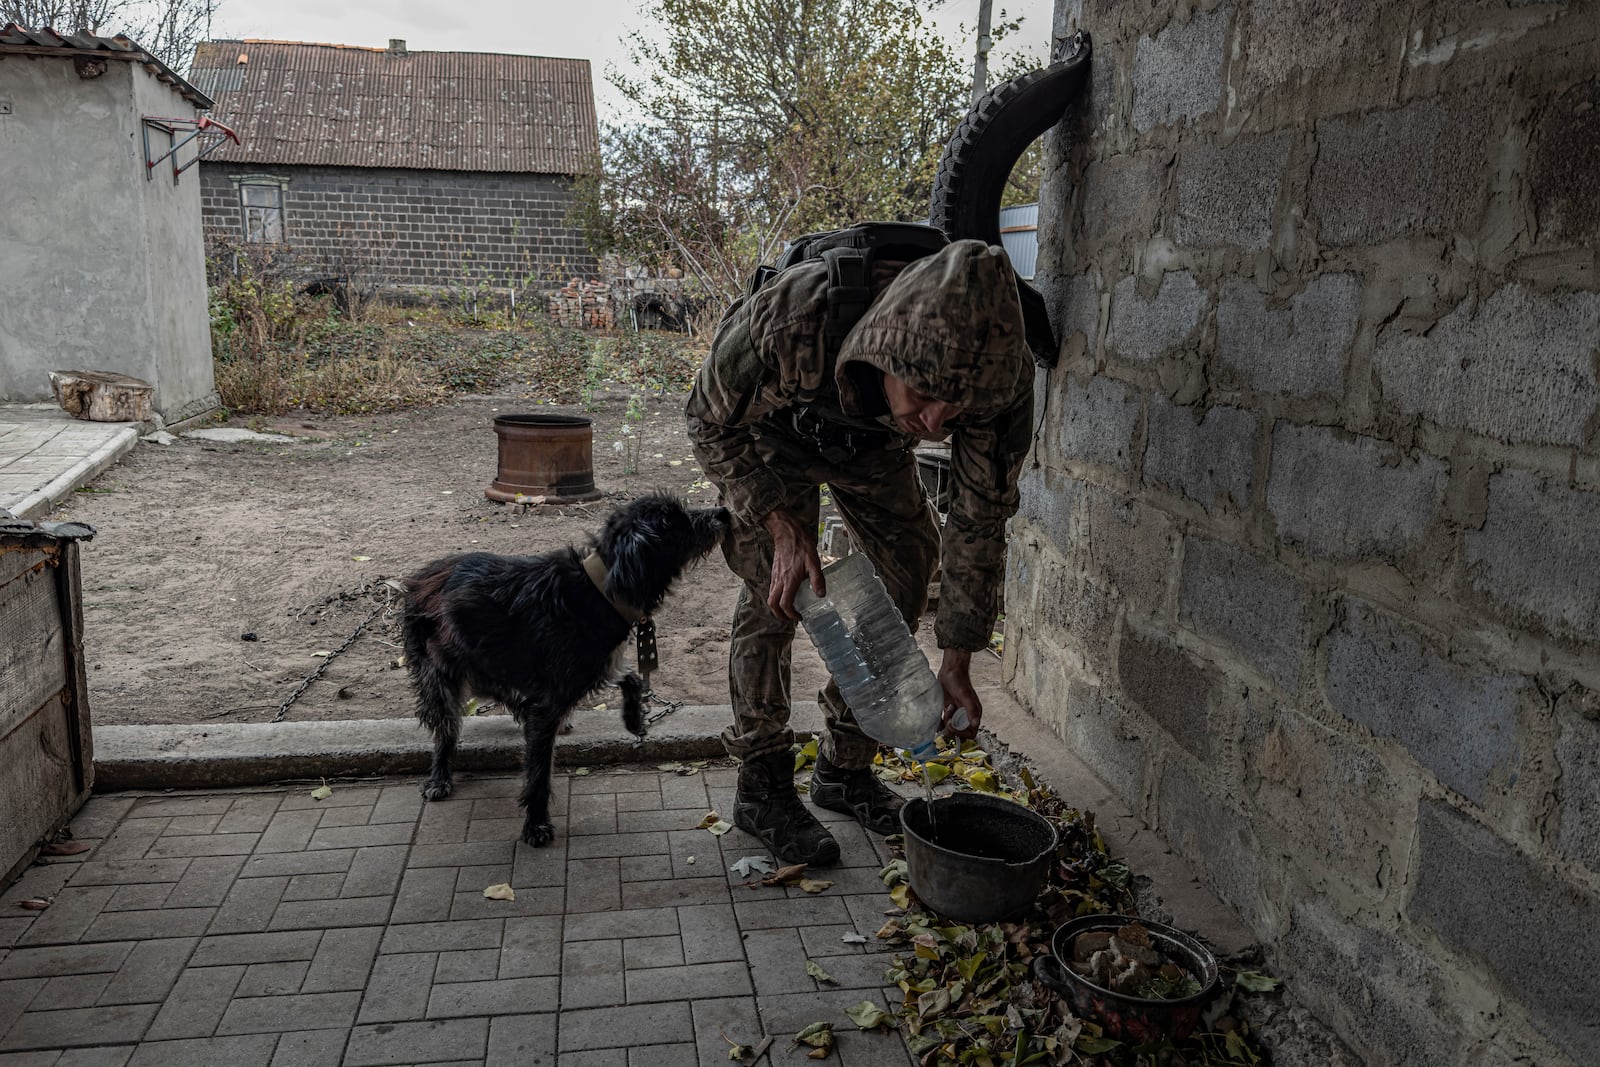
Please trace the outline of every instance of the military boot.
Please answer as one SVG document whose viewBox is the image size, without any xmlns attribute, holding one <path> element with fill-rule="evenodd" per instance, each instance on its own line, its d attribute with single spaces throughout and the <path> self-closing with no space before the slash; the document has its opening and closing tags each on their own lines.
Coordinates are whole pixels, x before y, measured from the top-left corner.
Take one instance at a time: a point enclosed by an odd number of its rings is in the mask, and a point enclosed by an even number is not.
<svg viewBox="0 0 1600 1067">
<path fill-rule="evenodd" d="M 743 759 L 739 769 L 733 822 L 740 828 L 756 836 L 781 863 L 788 865 L 804 863 L 814 867 L 836 864 L 841 856 L 838 843 L 804 805 L 795 788 L 793 778 L 794 757 L 787 751 Z"/>
<path fill-rule="evenodd" d="M 810 794 L 813 803 L 826 809 L 852 815 L 869 830 L 882 836 L 900 832 L 899 812 L 905 801 L 879 780 L 872 768 L 848 769 L 836 766 L 824 755 L 819 754 L 811 781 Z"/>
</svg>

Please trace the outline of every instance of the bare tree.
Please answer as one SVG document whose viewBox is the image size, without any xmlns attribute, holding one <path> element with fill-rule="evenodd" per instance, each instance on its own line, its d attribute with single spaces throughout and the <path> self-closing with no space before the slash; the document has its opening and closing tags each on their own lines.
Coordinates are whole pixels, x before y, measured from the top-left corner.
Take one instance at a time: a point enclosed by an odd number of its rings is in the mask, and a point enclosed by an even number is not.
<svg viewBox="0 0 1600 1067">
<path fill-rule="evenodd" d="M 50 28 L 62 33 L 85 31 L 106 36 L 125 35 L 177 72 L 187 72 L 196 45 L 211 35 L 211 23 L 221 0 L 0 0 L 0 23 L 13 22 L 35 29 Z"/>
</svg>

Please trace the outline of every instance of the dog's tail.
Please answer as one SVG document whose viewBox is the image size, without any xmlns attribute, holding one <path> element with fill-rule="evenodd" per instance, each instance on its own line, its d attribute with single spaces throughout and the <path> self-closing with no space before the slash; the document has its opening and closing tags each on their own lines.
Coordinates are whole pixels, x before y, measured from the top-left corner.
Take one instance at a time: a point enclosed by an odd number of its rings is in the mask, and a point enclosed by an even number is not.
<svg viewBox="0 0 1600 1067">
<path fill-rule="evenodd" d="M 449 568 L 440 561 L 404 579 L 403 623 L 402 628 L 404 651 L 407 666 L 413 677 L 428 660 L 428 646 L 437 631 L 440 618 L 440 596 L 444 583 L 451 573 Z"/>
</svg>

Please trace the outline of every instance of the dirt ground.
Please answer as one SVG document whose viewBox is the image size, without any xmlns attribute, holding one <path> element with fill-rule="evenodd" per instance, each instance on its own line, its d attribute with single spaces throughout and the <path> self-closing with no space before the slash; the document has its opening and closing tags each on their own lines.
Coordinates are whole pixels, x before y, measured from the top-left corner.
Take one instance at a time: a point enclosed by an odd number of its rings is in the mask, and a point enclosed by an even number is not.
<svg viewBox="0 0 1600 1067">
<path fill-rule="evenodd" d="M 612 449 L 624 423 L 627 394 L 601 396 L 594 411 L 545 405 L 543 411 L 589 415 L 594 421 L 593 462 L 602 500 L 575 507 L 495 504 L 482 492 L 497 473 L 494 415 L 532 410 L 538 402 L 518 388 L 494 395 L 464 397 L 447 406 L 371 416 L 315 416 L 253 421 L 251 428 L 294 436 L 294 442 L 221 444 L 182 438 L 172 445 L 142 444 L 54 515 L 89 522 L 98 533 L 82 552 L 90 704 L 97 722 L 107 724 L 268 722 L 311 673 L 326 662 L 326 671 L 297 697 L 285 716 L 292 721 L 397 717 L 412 713 L 406 673 L 399 665 L 398 602 L 382 580 L 401 577 L 433 558 L 472 549 L 523 555 L 582 541 L 618 501 L 662 489 L 708 505 L 716 495 L 697 469 L 683 430 L 681 393 L 647 400 L 639 471 L 623 473 L 624 459 Z M 695 704 L 725 704 L 728 628 L 738 583 L 715 552 L 683 581 L 657 616 L 661 666 L 651 680 L 660 697 Z M 826 675 L 803 631 L 796 642 L 793 691 L 797 699 L 810 699 Z M 998 659 L 984 653 L 974 658 L 974 681 L 981 686 L 998 682 Z M 376 609 L 377 615 L 344 652 L 333 654 Z M 929 624 L 918 635 L 934 657 Z M 596 697 L 616 708 L 615 692 Z"/>
</svg>

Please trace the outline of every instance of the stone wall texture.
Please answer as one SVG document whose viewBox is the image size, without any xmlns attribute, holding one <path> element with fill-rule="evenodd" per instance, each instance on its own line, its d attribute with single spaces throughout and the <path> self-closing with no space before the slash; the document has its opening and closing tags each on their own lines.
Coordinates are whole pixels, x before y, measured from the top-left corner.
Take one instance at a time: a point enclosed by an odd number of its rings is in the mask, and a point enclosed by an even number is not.
<svg viewBox="0 0 1600 1067">
<path fill-rule="evenodd" d="M 1010 543 L 1005 674 L 1009 688 L 1183 854 L 1252 926 L 1289 988 L 1370 1064 L 1600 1064 L 1600 542 L 1600 4 L 1589 2 L 1342 4 L 1316 0 L 1057 0 L 1057 48 L 1078 28 L 1092 33 L 1094 53 L 1086 97 L 1048 137 L 1039 272 L 1062 342 L 1058 367 L 1039 374 L 1040 428 Z"/>
<path fill-rule="evenodd" d="M 514 291 L 555 289 L 573 278 L 594 276 L 597 264 L 580 230 L 567 219 L 573 196 L 569 178 L 551 175 L 337 167 L 284 166 L 201 163 L 202 209 L 208 238 L 244 239 L 238 180 L 272 178 L 283 182 L 285 246 L 308 275 L 358 276 L 402 288 Z"/>
</svg>

